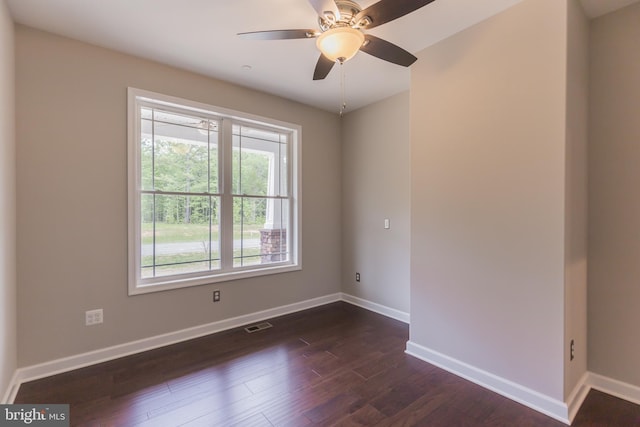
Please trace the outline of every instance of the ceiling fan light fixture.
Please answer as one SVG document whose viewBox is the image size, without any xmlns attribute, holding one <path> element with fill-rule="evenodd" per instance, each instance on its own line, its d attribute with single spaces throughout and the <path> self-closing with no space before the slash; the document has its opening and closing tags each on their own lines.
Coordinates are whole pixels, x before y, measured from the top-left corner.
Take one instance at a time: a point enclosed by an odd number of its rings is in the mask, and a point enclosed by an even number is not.
<svg viewBox="0 0 640 427">
<path fill-rule="evenodd" d="M 344 62 L 352 58 L 358 51 L 363 44 L 365 39 L 364 35 L 360 30 L 349 27 L 336 27 L 323 33 L 317 38 L 316 43 L 318 48 L 326 58 L 334 62 Z"/>
</svg>

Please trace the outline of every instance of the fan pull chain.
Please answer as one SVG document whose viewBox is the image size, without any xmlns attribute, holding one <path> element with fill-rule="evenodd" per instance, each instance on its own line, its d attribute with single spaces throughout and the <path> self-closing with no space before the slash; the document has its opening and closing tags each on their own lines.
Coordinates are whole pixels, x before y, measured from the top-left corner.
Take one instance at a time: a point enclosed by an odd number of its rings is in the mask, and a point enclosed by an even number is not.
<svg viewBox="0 0 640 427">
<path fill-rule="evenodd" d="M 346 108 L 346 97 L 345 92 L 346 94 L 345 83 L 345 75 L 343 66 L 344 62 L 343 61 L 339 61 L 340 66 L 341 90 L 341 105 L 339 113 L 340 117 L 342 117 Z"/>
</svg>

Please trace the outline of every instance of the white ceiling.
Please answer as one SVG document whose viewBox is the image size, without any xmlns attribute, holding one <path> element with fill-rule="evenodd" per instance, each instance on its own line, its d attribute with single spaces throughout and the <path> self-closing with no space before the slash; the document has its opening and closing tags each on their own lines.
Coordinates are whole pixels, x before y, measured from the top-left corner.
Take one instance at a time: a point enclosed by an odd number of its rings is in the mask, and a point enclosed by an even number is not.
<svg viewBox="0 0 640 427">
<path fill-rule="evenodd" d="M 337 65 L 324 81 L 312 81 L 312 75 L 319 55 L 314 40 L 294 40 L 260 41 L 239 39 L 236 34 L 240 32 L 276 29 L 317 28 L 317 14 L 306 0 L 6 0 L 15 22 L 57 34 L 153 60 L 291 99 L 337 113 L 340 105 L 340 73 Z M 413 53 L 504 10 L 523 0 L 438 0 L 413 13 L 369 31 Z M 388 63 L 361 52 L 345 64 L 347 109 L 352 110 L 408 89 L 410 76 L 409 69 Z M 581 0 L 592 17 L 639 0 Z M 362 8 L 372 5 L 377 0 L 361 0 Z"/>
</svg>

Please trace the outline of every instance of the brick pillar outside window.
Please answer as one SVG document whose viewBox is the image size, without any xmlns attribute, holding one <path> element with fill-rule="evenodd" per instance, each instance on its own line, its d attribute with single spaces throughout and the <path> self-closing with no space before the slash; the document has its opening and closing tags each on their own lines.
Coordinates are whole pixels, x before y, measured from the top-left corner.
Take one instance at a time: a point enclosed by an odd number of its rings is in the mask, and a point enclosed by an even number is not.
<svg viewBox="0 0 640 427">
<path fill-rule="evenodd" d="M 286 229 L 260 229 L 261 240 L 261 263 L 269 263 L 282 261 L 286 260 Z"/>
</svg>

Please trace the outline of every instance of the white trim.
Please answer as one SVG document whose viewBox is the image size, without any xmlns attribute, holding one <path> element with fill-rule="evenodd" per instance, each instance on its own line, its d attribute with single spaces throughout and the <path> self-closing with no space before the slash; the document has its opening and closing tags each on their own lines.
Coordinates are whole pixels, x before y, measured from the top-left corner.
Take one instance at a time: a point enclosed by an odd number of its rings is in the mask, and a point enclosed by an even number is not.
<svg viewBox="0 0 640 427">
<path fill-rule="evenodd" d="M 339 301 L 341 294 L 337 293 L 295 303 L 198 326 L 118 345 L 88 352 L 18 369 L 16 373 L 14 382 L 18 384 L 96 364 L 134 354 L 166 346 L 252 323 Z"/>
<path fill-rule="evenodd" d="M 128 292 L 130 296 L 208 284 L 302 270 L 301 226 L 301 160 L 301 125 L 258 116 L 140 89 L 127 87 L 128 109 L 127 123 L 128 183 Z M 200 195 L 219 197 L 222 204 L 220 247 L 222 258 L 220 269 L 147 278 L 141 278 L 141 242 L 140 221 L 141 211 L 140 198 L 141 194 L 140 143 L 140 110 L 143 106 L 151 108 L 161 106 L 166 110 L 183 114 L 188 113 L 194 117 L 217 120 L 221 124 L 218 155 L 223 176 L 219 177 L 219 188 L 214 192 Z M 232 193 L 231 167 L 233 139 L 232 126 L 237 124 L 277 131 L 288 134 L 288 140 L 286 157 L 290 159 L 286 174 L 288 179 L 287 194 L 280 197 L 289 202 L 289 207 L 287 232 L 289 259 L 266 266 L 254 265 L 247 267 L 234 267 L 231 257 L 233 253 L 232 221 L 228 215 L 232 211 L 233 197 L 239 196 Z M 152 194 L 174 194 L 157 190 Z M 189 195 L 177 191 L 175 195 Z"/>
<path fill-rule="evenodd" d="M 587 396 L 591 388 L 588 383 L 589 372 L 585 372 L 576 385 L 571 393 L 567 399 L 568 414 L 570 422 L 572 422 Z"/>
<path fill-rule="evenodd" d="M 412 342 L 407 341 L 406 353 L 439 367 L 454 374 L 495 392 L 553 418 L 566 424 L 570 425 L 568 407 L 566 403 L 550 397 L 516 383 L 450 357 Z"/>
<path fill-rule="evenodd" d="M 617 397 L 635 404 L 640 405 L 640 387 L 614 379 L 590 372 L 586 381 L 586 383 L 592 388 L 613 396 Z"/>
<path fill-rule="evenodd" d="M 341 299 L 346 302 L 385 316 L 405 323 L 409 324 L 410 320 L 410 314 L 396 309 L 392 308 L 345 293 L 341 293 Z"/>
<path fill-rule="evenodd" d="M 0 399 L 0 404 L 12 404 L 14 401 L 19 389 L 20 383 L 18 380 L 18 371 L 15 371 L 9 383 L 6 391 L 1 401 Z"/>
<path fill-rule="evenodd" d="M 192 274 L 195 278 L 185 279 L 170 279 L 177 276 L 167 276 L 168 280 L 165 282 L 159 280 L 152 284 L 133 286 L 129 288 L 129 296 L 141 295 L 151 293 L 196 286 L 207 285 L 235 280 L 292 272 L 302 270 L 301 265 L 279 264 L 274 263 L 265 267 L 251 269 L 241 270 L 237 268 L 233 271 L 206 276 L 197 277 L 197 274 Z"/>
</svg>

